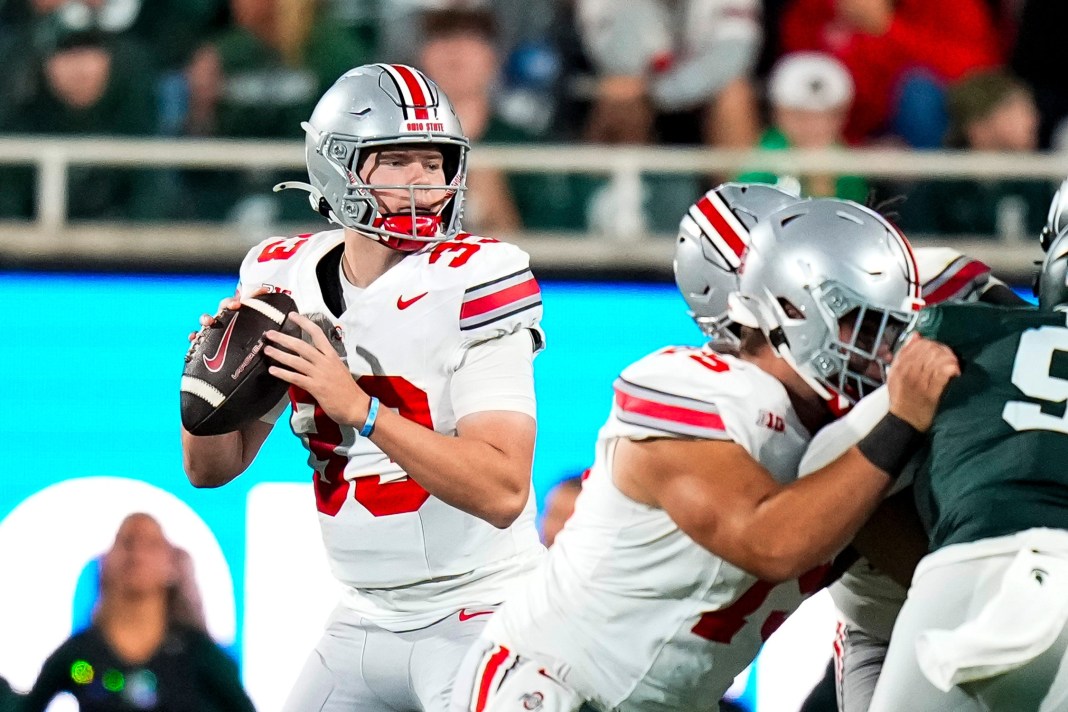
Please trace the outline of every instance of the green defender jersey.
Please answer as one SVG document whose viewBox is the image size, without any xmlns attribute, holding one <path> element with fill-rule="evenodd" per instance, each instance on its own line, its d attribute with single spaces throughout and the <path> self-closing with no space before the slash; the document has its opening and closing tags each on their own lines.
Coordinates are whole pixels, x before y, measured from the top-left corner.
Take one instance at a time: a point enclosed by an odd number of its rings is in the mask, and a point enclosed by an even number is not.
<svg viewBox="0 0 1068 712">
<path fill-rule="evenodd" d="M 915 491 L 918 510 L 929 535 L 932 551 L 947 545 L 1005 535 L 1035 527 L 1068 528 L 1068 322 L 1064 313 L 980 304 L 954 304 L 926 308 L 919 317 L 919 333 L 950 346 L 960 360 L 962 374 L 947 386 L 929 434 L 931 452 L 916 478 Z"/>
</svg>

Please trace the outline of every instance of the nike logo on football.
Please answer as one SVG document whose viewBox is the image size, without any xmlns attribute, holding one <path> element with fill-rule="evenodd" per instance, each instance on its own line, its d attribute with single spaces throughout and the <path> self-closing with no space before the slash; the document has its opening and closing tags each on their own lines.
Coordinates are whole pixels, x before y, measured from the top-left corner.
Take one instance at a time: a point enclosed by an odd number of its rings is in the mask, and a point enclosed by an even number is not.
<svg viewBox="0 0 1068 712">
<path fill-rule="evenodd" d="M 226 330 L 223 336 L 215 355 L 209 359 L 205 354 L 202 358 L 205 366 L 210 372 L 215 373 L 221 369 L 224 362 L 229 343 L 234 326 L 239 315 L 235 313 Z"/>
<path fill-rule="evenodd" d="M 397 307 L 400 311 L 406 309 L 424 297 L 429 293 L 425 292 L 410 299 L 405 300 L 402 296 L 398 296 L 397 303 Z"/>
<path fill-rule="evenodd" d="M 465 621 L 478 616 L 489 615 L 495 612 L 494 610 L 485 610 L 470 612 L 465 609 L 460 609 L 458 616 L 460 621 Z"/>
</svg>

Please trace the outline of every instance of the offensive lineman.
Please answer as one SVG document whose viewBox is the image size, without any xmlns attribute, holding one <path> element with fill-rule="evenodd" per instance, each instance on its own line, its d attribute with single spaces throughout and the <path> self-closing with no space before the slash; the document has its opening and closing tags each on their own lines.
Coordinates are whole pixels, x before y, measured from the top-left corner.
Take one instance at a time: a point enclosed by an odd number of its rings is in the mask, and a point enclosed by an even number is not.
<svg viewBox="0 0 1068 712">
<path fill-rule="evenodd" d="M 742 260 L 730 246 L 737 238 L 746 244 L 751 227 L 777 209 L 799 201 L 798 197 L 764 184 L 725 183 L 699 199 L 682 220 L 675 255 L 675 279 L 697 325 L 710 339 L 710 346 L 720 351 L 738 348 L 737 325 L 730 321 L 726 296 L 737 287 L 737 272 Z M 828 588 L 841 617 L 835 641 L 835 680 L 838 708 L 843 712 L 866 712 L 870 704 L 896 617 L 907 596 L 903 585 L 862 557 Z M 990 303 L 1019 304 L 1025 303 L 991 274 L 988 266 L 946 247 L 914 249 L 925 304 L 979 300 Z M 815 436 L 800 465 L 801 476 L 830 463 L 867 433 L 885 412 L 888 403 L 882 389 L 871 403 L 866 400 L 844 417 L 822 429 Z M 902 493 L 879 529 L 864 533 L 868 539 L 886 534 L 894 540 L 894 574 L 908 581 L 918 560 L 926 553 L 926 538 L 912 512 L 903 512 L 902 507 L 913 508 L 911 490 Z"/>
<path fill-rule="evenodd" d="M 719 699 L 738 672 L 751 662 L 761 643 L 822 581 L 823 564 L 845 545 L 880 501 L 900 465 L 891 444 L 925 425 L 943 385 L 956 372 L 955 359 L 940 345 L 917 339 L 902 349 L 891 377 L 893 412 L 872 436 L 820 473 L 796 482 L 797 465 L 810 434 L 880 380 L 889 349 L 920 299 L 914 261 L 905 238 L 874 213 L 848 202 L 822 198 L 782 208 L 754 229 L 731 316 L 745 324 L 739 357 L 693 348 L 665 348 L 628 367 L 617 381 L 614 407 L 597 444 L 595 463 L 573 515 L 542 568 L 506 601 L 466 659 L 454 691 L 453 710 L 576 710 L 585 701 L 602 710 L 692 709 Z"/>
<path fill-rule="evenodd" d="M 323 95 L 305 127 L 309 184 L 282 184 L 310 191 L 312 207 L 342 229 L 264 242 L 250 250 L 240 269 L 239 298 L 263 289 L 289 292 L 297 303 L 304 341 L 269 331 L 267 353 L 279 363 L 270 372 L 291 384 L 292 428 L 308 450 L 319 518 L 333 573 L 344 585 L 343 595 L 283 708 L 287 711 L 444 710 L 459 662 L 512 581 L 532 568 L 544 552 L 536 534 L 530 481 L 536 422 L 531 360 L 542 347 L 540 293 L 524 252 L 508 244 L 459 232 L 469 147 L 448 98 L 418 70 L 402 65 L 374 64 L 349 70 Z M 270 417 L 213 438 L 181 434 L 186 470 L 193 485 L 209 488 L 226 484 L 248 467 L 273 426 Z"/>
</svg>

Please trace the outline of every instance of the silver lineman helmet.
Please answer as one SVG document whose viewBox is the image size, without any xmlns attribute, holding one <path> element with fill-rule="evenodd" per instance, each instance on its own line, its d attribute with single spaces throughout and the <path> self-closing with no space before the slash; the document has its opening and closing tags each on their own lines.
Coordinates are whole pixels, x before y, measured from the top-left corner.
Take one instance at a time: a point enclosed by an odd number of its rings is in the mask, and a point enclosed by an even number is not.
<svg viewBox="0 0 1068 712">
<path fill-rule="evenodd" d="M 1054 195 L 1048 213 L 1046 223 L 1040 233 L 1040 241 L 1043 251 L 1048 251 L 1055 238 L 1068 226 L 1068 179 L 1065 179 Z"/>
<path fill-rule="evenodd" d="M 1064 228 L 1051 240 L 1035 284 L 1035 293 L 1038 299 L 1040 309 L 1050 311 L 1056 308 L 1068 306 L 1068 228 Z"/>
<path fill-rule="evenodd" d="M 717 343 L 738 344 L 738 337 L 730 328 L 732 323 L 728 316 L 728 295 L 737 289 L 738 281 L 737 273 L 749 238 L 749 233 L 758 222 L 777 210 L 800 200 L 798 196 L 766 184 L 725 183 L 709 191 L 690 207 L 680 222 L 673 265 L 676 283 L 695 321 L 706 336 Z"/>
<path fill-rule="evenodd" d="M 762 330 L 772 347 L 839 413 L 882 382 L 892 350 L 923 304 L 916 262 L 910 245 L 901 233 L 877 213 L 851 201 L 825 198 L 800 202 L 780 210 L 760 222 L 750 234 L 750 244 L 739 280 L 738 291 L 730 297 L 730 316 L 740 323 Z"/>
<path fill-rule="evenodd" d="M 456 114 L 446 95 L 421 71 L 405 65 L 367 64 L 348 71 L 321 97 L 308 121 L 301 124 L 306 134 L 306 159 L 310 185 L 296 182 L 282 183 L 274 189 L 299 188 L 309 191 L 312 207 L 336 224 L 367 234 L 396 249 L 412 251 L 428 243 L 449 239 L 459 233 L 466 187 L 468 143 Z M 392 145 L 417 147 L 429 145 L 443 152 L 446 183 L 442 185 L 383 185 L 363 183 L 358 172 L 368 149 Z M 397 214 L 383 215 L 372 190 L 408 190 L 409 207 Z M 416 190 L 448 190 L 448 197 L 436 215 L 420 214 L 416 207 Z"/>
</svg>

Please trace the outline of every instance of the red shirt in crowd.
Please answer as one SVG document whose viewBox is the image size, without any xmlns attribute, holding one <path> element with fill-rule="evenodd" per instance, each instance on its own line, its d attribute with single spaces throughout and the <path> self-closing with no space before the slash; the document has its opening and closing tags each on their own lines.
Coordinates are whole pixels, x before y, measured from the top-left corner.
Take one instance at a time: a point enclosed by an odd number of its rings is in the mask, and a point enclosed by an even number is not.
<svg viewBox="0 0 1068 712">
<path fill-rule="evenodd" d="M 941 81 L 953 81 L 974 70 L 999 66 L 1002 62 L 1001 41 L 990 9 L 984 0 L 896 0 L 893 19 L 885 34 L 877 36 L 855 29 L 837 16 L 836 6 L 840 0 L 793 0 L 783 13 L 781 38 L 784 52 L 809 50 L 827 52 L 839 58 L 851 72 L 855 84 L 856 96 L 846 130 L 846 139 L 852 143 L 863 142 L 881 129 L 888 119 L 897 96 L 897 85 L 909 69 L 924 69 Z"/>
</svg>

